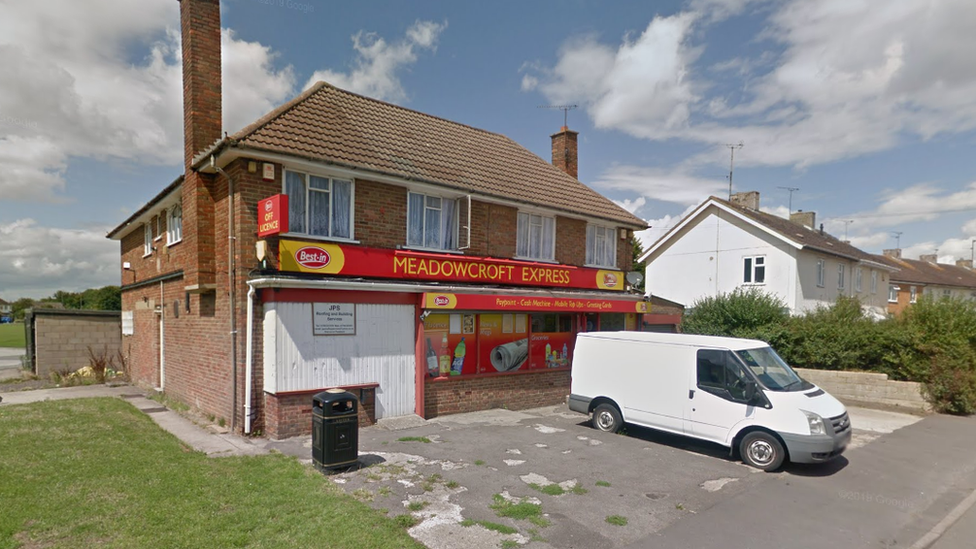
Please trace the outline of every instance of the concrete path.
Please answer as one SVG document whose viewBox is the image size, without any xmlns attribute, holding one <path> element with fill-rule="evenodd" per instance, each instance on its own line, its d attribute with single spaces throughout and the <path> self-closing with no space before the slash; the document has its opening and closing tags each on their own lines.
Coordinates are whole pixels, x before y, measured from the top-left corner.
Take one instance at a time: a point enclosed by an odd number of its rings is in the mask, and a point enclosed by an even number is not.
<svg viewBox="0 0 976 549">
<path fill-rule="evenodd" d="M 0 347 L 0 381 L 10 379 L 20 378 L 22 369 L 21 357 L 25 355 L 25 350 L 20 348 L 12 348 Z"/>
<path fill-rule="evenodd" d="M 143 392 L 132 386 L 89 385 L 85 386 L 0 393 L 0 406 L 4 406 L 56 400 L 99 397 L 112 397 L 123 398 L 148 415 L 162 428 L 175 436 L 194 449 L 213 457 L 266 454 L 270 451 L 265 448 L 263 439 L 255 439 L 258 443 L 236 435 L 215 433 L 196 424 L 177 413 L 166 408 L 160 403 L 147 398 Z"/>
</svg>

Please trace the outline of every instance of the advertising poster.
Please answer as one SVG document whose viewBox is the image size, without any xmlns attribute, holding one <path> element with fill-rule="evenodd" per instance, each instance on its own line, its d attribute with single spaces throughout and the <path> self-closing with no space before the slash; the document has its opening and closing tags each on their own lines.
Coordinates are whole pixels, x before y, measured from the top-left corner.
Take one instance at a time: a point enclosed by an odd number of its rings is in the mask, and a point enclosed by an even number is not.
<svg viewBox="0 0 976 549">
<path fill-rule="evenodd" d="M 478 356 L 481 373 L 508 372 L 527 369 L 528 346 L 526 314 L 479 314 L 479 339 L 480 355 Z"/>
<path fill-rule="evenodd" d="M 474 315 L 450 314 L 431 314 L 424 319 L 425 337 L 425 353 L 427 370 L 429 377 L 441 377 L 473 374 L 477 373 L 477 362 L 476 358 L 477 343 L 474 325 Z"/>
<path fill-rule="evenodd" d="M 530 347 L 531 369 L 537 369 L 566 367 L 570 365 L 576 335 L 572 332 L 553 332 L 551 333 L 532 333 Z"/>
</svg>

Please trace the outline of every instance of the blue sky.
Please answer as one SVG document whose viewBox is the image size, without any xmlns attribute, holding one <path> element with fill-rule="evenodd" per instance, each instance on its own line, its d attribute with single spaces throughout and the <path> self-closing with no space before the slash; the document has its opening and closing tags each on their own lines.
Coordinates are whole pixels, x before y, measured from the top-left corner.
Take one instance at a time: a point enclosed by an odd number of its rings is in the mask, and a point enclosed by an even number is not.
<svg viewBox="0 0 976 549">
<path fill-rule="evenodd" d="M 330 2 L 315 0 L 227 0 L 222 2 L 225 131 L 234 132 L 320 78 L 356 92 L 509 136 L 543 158 L 550 157 L 549 135 L 562 126 L 562 112 L 538 106 L 575 103 L 568 126 L 580 132 L 580 179 L 648 221 L 654 227 L 641 236 L 649 244 L 709 194 L 728 194 L 729 143 L 744 143 L 736 153 L 734 190 L 758 190 L 765 210 L 786 216 L 789 193 L 779 187 L 795 187 L 792 209 L 813 210 L 829 230 L 871 253 L 896 246 L 895 231 L 908 258 L 937 251 L 943 261 L 969 257 L 976 232 L 976 66 L 968 58 L 976 48 L 976 5 L 966 0 L 689 0 L 681 2 Z M 177 2 L 172 0 L 8 1 L 0 2 L 0 219 L 0 297 L 9 299 L 118 283 L 118 245 L 103 236 L 179 174 L 182 136 Z"/>
</svg>

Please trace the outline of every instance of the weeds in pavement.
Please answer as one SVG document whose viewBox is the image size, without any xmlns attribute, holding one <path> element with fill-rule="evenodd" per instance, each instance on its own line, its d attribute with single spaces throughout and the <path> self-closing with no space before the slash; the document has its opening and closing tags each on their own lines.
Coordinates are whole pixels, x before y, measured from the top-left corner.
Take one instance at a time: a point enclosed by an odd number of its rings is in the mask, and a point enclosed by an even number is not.
<svg viewBox="0 0 976 549">
<path fill-rule="evenodd" d="M 628 523 L 628 518 L 618 515 L 611 515 L 606 517 L 606 522 L 613 525 L 618 526 L 626 526 Z"/>
<path fill-rule="evenodd" d="M 479 525 L 489 530 L 495 531 L 504 534 L 514 534 L 519 531 L 515 528 L 501 524 L 488 521 L 484 521 L 468 519 L 464 519 L 460 524 L 464 527 L 469 527 L 475 525 Z"/>
<path fill-rule="evenodd" d="M 407 529 L 411 528 L 419 523 L 421 519 L 408 514 L 396 515 L 393 520 L 402 527 Z"/>
<path fill-rule="evenodd" d="M 611 487 L 611 483 L 606 481 L 598 481 L 594 484 L 596 484 L 596 486 L 605 487 Z"/>
<path fill-rule="evenodd" d="M 396 441 L 401 442 L 412 442 L 431 443 L 431 441 L 428 437 L 416 436 L 408 436 L 406 437 L 401 437 Z"/>
<path fill-rule="evenodd" d="M 407 505 L 407 509 L 412 512 L 417 512 L 423 509 L 429 505 L 429 502 L 425 501 L 412 501 Z"/>
<path fill-rule="evenodd" d="M 541 505 L 526 501 L 521 501 L 517 503 L 507 500 L 500 494 L 493 495 L 493 504 L 489 507 L 494 510 L 498 516 L 503 517 L 512 518 L 516 520 L 528 520 L 537 526 L 542 527 L 546 527 L 551 524 L 549 520 L 542 516 Z"/>
</svg>

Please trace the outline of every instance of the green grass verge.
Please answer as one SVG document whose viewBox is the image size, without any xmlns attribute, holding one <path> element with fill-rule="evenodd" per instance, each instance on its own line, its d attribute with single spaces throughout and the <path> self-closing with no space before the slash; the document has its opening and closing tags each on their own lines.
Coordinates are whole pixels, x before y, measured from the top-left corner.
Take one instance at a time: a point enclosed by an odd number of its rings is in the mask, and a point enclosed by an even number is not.
<svg viewBox="0 0 976 549">
<path fill-rule="evenodd" d="M 402 525 L 348 496 L 319 472 L 281 454 L 212 459 L 192 450 L 154 424 L 150 418 L 120 399 L 85 399 L 0 407 L 0 480 L 0 509 L 0 549 L 23 547 L 66 548 L 89 547 L 133 548 L 222 547 L 277 548 L 282 547 L 422 547 L 408 536 Z"/>
<path fill-rule="evenodd" d="M 25 328 L 23 322 L 16 322 L 7 324 L 0 324 L 0 347 L 26 348 L 26 343 Z"/>
<path fill-rule="evenodd" d="M 624 526 L 628 524 L 628 518 L 618 515 L 611 515 L 606 517 L 606 522 L 613 525 L 620 526 Z"/>
<path fill-rule="evenodd" d="M 461 522 L 461 526 L 468 527 L 475 525 L 479 525 L 489 530 L 495 531 L 504 534 L 514 534 L 518 532 L 517 529 L 506 525 L 487 521 L 474 520 L 470 519 L 466 519 Z"/>
</svg>

